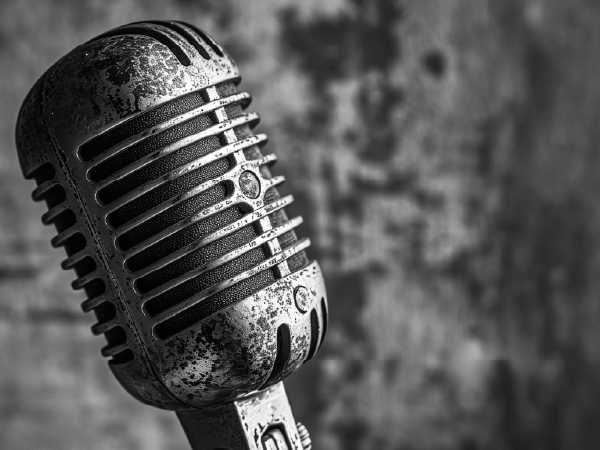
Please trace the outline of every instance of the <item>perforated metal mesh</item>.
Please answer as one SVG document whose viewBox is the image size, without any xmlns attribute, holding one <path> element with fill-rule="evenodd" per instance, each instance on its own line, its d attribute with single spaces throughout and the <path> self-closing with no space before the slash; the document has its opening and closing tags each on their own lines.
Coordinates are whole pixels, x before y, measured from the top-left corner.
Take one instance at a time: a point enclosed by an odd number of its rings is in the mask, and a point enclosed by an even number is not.
<svg viewBox="0 0 600 450">
<path fill-rule="evenodd" d="M 164 182 L 154 189 L 130 202 L 109 215 L 109 223 L 115 227 L 121 226 L 132 219 L 168 200 L 182 194 L 203 183 L 226 173 L 231 168 L 229 163 L 226 159 L 222 159 L 176 178 L 171 181 Z M 199 193 L 199 198 L 203 195 Z"/>
<path fill-rule="evenodd" d="M 173 101 L 158 106 L 147 112 L 128 121 L 122 125 L 114 129 L 108 131 L 90 140 L 80 147 L 80 156 L 85 161 L 89 161 L 107 150 L 111 147 L 121 142 L 131 136 L 136 135 L 165 121 L 201 106 L 204 102 L 199 92 L 195 92 L 181 97 Z"/>
<path fill-rule="evenodd" d="M 157 315 L 191 297 L 204 294 L 206 290 L 248 270 L 272 256 L 266 247 L 255 248 L 215 268 L 190 277 L 191 272 L 238 248 L 256 238 L 261 228 L 254 224 L 246 225 L 215 241 L 172 257 L 173 253 L 238 220 L 246 214 L 243 205 L 234 205 L 182 228 L 181 223 L 231 195 L 233 186 L 221 183 L 182 201 L 173 203 L 174 199 L 201 184 L 221 176 L 233 168 L 231 157 L 225 157 L 163 182 L 146 192 L 141 190 L 146 183 L 163 177 L 199 158 L 210 154 L 225 145 L 227 139 L 222 135 L 207 138 L 179 149 L 132 171 L 102 188 L 98 193 L 99 201 L 111 210 L 108 216 L 108 223 L 117 229 L 137 219 L 141 223 L 124 233 L 116 240 L 120 250 L 127 251 L 177 224 L 181 229 L 163 237 L 126 260 L 126 268 L 135 274 L 158 262 L 157 267 L 151 271 L 145 271 L 135 282 L 136 291 L 143 295 L 148 293 L 152 296 L 143 306 L 150 315 Z M 100 181 L 124 170 L 133 163 L 182 139 L 202 131 L 218 122 L 217 115 L 212 113 L 193 118 L 150 136 L 95 165 L 90 172 L 90 179 Z M 210 296 L 193 306 L 158 324 L 155 328 L 155 334 L 160 337 L 168 337 L 276 281 L 277 268 L 268 269 Z M 126 139 L 202 105 L 209 96 L 204 92 L 198 92 L 169 102 L 135 118 L 84 145 L 80 150 L 83 159 L 93 159 Z M 294 271 L 309 263 L 302 250 L 288 260 L 289 270 Z M 268 215 L 271 226 L 276 227 L 288 222 L 288 217 L 282 209 Z M 289 231 L 278 237 L 280 247 L 285 249 L 297 242 L 296 233 Z M 238 93 L 234 83 L 224 83 L 216 88 L 221 98 Z M 238 141 L 254 135 L 247 123 L 233 128 Z M 232 104 L 225 107 L 227 120 L 244 115 L 240 104 Z M 246 160 L 255 160 L 263 156 L 258 146 L 252 146 L 243 150 Z M 281 197 L 274 187 L 265 192 L 265 205 L 276 201 Z M 140 194 L 120 206 L 111 208 L 112 203 L 138 189 Z M 141 221 L 150 210 L 159 206 L 164 209 L 153 217 Z M 264 179 L 271 179 L 272 175 L 266 166 L 261 166 L 260 172 Z M 171 257 L 161 268 L 159 261 Z"/>
<path fill-rule="evenodd" d="M 146 221 L 141 225 L 123 234 L 117 241 L 120 248 L 126 250 L 161 232 L 165 229 L 189 217 L 202 209 L 225 199 L 227 192 L 226 186 L 218 185 L 190 199 L 179 203 L 161 213 Z"/>
<path fill-rule="evenodd" d="M 128 259 L 127 264 L 128 269 L 134 272 L 142 269 L 172 253 L 200 239 L 208 234 L 221 228 L 241 218 L 245 214 L 239 207 L 233 207 L 208 218 L 191 225 L 169 236 Z"/>
<path fill-rule="evenodd" d="M 195 143 L 184 148 L 179 151 L 169 154 L 162 158 L 145 166 L 144 168 L 110 184 L 99 191 L 99 198 L 103 204 L 109 204 L 132 190 L 177 168 L 220 148 L 221 144 L 216 136 L 212 136 Z"/>
<path fill-rule="evenodd" d="M 270 269 L 259 273 L 254 276 L 244 280 L 212 296 L 205 301 L 201 302 L 186 310 L 182 313 L 161 323 L 155 327 L 155 333 L 160 338 L 167 338 L 188 327 L 235 303 L 249 296 L 275 282 L 276 280 L 272 270 Z"/>
<path fill-rule="evenodd" d="M 229 279 L 253 266 L 258 264 L 266 259 L 266 254 L 263 248 L 256 248 L 229 262 L 213 270 L 187 281 L 168 291 L 154 298 L 146 303 L 146 309 L 150 314 L 154 315 L 178 303 L 184 299 L 188 298 L 222 281 Z"/>
<path fill-rule="evenodd" d="M 254 226 L 250 225 L 240 229 L 224 238 L 220 239 L 191 252 L 184 256 L 142 278 L 137 281 L 137 289 L 142 293 L 146 292 L 186 273 L 194 269 L 203 263 L 208 263 L 250 241 L 257 236 Z"/>
<path fill-rule="evenodd" d="M 97 165 L 90 172 L 90 179 L 94 181 L 101 181 L 120 170 L 146 156 L 179 140 L 196 133 L 209 127 L 212 123 L 207 115 L 202 115 L 194 118 L 177 126 L 168 129 L 163 132 L 148 138 L 120 152 Z"/>
</svg>

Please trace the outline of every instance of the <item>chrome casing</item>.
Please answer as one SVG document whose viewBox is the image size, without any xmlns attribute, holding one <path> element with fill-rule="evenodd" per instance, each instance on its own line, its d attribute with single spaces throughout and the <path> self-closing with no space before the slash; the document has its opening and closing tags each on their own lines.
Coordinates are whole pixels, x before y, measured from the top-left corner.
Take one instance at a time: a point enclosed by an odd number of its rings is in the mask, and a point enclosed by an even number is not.
<svg viewBox="0 0 600 450">
<path fill-rule="evenodd" d="M 249 160 L 244 157 L 244 148 L 265 144 L 266 135 L 236 136 L 235 127 L 258 122 L 256 113 L 246 113 L 234 118 L 227 117 L 226 106 L 236 103 L 246 107 L 251 97 L 244 92 L 222 97 L 216 87 L 225 82 L 239 83 L 240 72 L 228 54 L 202 31 L 180 22 L 147 22 L 119 27 L 74 49 L 42 75 L 28 95 L 19 114 L 16 135 L 20 162 L 24 175 L 39 182 L 33 194 L 34 200 L 46 200 L 50 209 L 42 217 L 44 224 L 55 224 L 60 232 L 52 241 L 54 246 L 66 246 L 69 256 L 62 264 L 65 269 L 74 268 L 79 275 L 72 287 L 85 290 L 89 297 L 82 305 L 85 311 L 95 310 L 100 319 L 91 331 L 106 335 L 109 343 L 101 352 L 112 359 L 109 367 L 126 390 L 143 403 L 178 411 L 221 405 L 243 398 L 247 393 L 275 385 L 313 356 L 323 340 L 327 324 L 327 304 L 323 278 L 317 262 L 310 262 L 292 273 L 286 262 L 310 244 L 303 238 L 282 249 L 276 238 L 298 226 L 300 217 L 276 227 L 269 226 L 268 215 L 292 202 L 291 195 L 266 203 L 266 190 L 283 182 L 283 177 L 266 176 L 263 167 L 276 159 L 271 155 Z M 248 213 L 240 220 L 207 235 L 135 274 L 126 265 L 127 258 L 170 234 L 238 202 Z M 254 223 L 260 234 L 251 242 L 144 294 L 137 291 L 136 281 L 155 270 L 250 223 Z M 166 289 L 235 258 L 257 246 L 264 246 L 268 259 L 153 316 L 143 305 Z M 219 136 L 223 147 L 147 182 L 106 206 L 98 197 L 99 190 L 203 136 Z M 107 219 L 115 209 L 176 178 L 223 157 L 235 162 L 227 173 L 203 183 L 154 207 L 116 228 Z M 232 187 L 225 201 L 205 208 L 126 251 L 117 246 L 117 239 L 130 229 L 220 182 Z M 212 296 L 265 270 L 275 270 L 278 276 L 272 284 L 232 304 L 211 312 L 202 320 L 170 336 L 157 337 L 156 326 L 200 303 L 209 301 Z M 102 181 L 90 180 L 90 171 L 107 159 L 201 114 L 210 114 L 216 121 L 207 129 L 144 156 Z M 202 105 L 130 135 L 93 158 L 82 158 L 81 147 L 96 137 L 126 125 L 174 99 L 199 91 L 206 100 Z M 114 317 L 104 311 L 114 304 Z"/>
</svg>

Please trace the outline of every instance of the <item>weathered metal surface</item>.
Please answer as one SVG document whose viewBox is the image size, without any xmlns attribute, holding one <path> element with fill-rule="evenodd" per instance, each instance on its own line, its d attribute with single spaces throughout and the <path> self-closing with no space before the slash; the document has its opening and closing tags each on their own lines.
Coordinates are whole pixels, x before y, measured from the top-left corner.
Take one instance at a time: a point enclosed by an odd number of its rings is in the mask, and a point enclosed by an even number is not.
<svg viewBox="0 0 600 450">
<path fill-rule="evenodd" d="M 140 401 L 163 408 L 178 410 L 221 405 L 278 382 L 312 357 L 324 337 L 326 306 L 324 283 L 316 261 L 291 274 L 287 260 L 308 247 L 309 240 L 293 241 L 283 250 L 277 240 L 301 223 L 300 217 L 273 227 L 267 215 L 291 202 L 291 198 L 265 201 L 268 191 L 283 182 L 283 177 L 272 177 L 265 166 L 276 160 L 272 155 L 247 160 L 243 150 L 265 142 L 265 135 L 237 137 L 233 129 L 257 121 L 255 113 L 229 117 L 225 108 L 249 102 L 249 95 L 235 93 L 222 97 L 216 88 L 226 82 L 239 82 L 239 71 L 229 56 L 201 31 L 176 22 L 132 24 L 112 31 L 76 48 L 45 73 L 24 102 L 17 125 L 17 145 L 23 173 L 38 182 L 33 198 L 47 201 L 50 210 L 42 216 L 45 224 L 55 223 L 59 232 L 52 245 L 65 246 L 69 255 L 62 268 L 74 268 L 80 277 L 72 283 L 75 289 L 85 289 L 89 296 L 83 310 L 94 310 L 100 321 L 91 328 L 94 334 L 105 334 L 109 342 L 102 355 L 114 357 L 109 366 L 122 385 Z M 138 270 L 130 270 L 127 260 L 148 247 L 148 238 L 129 248 L 121 247 L 118 238 L 210 188 L 227 184 L 232 190 L 222 202 L 197 210 L 161 232 L 154 232 L 149 241 L 156 242 L 222 210 L 238 205 L 246 210 L 245 216 Z M 111 215 L 166 184 L 227 157 L 233 160 L 233 167 L 220 176 L 196 185 L 182 194 L 167 199 L 119 225 L 112 223 Z M 132 175 L 137 177 L 149 164 L 213 135 L 224 141 L 221 147 L 167 173 L 153 178 L 112 200 L 102 201 L 103 189 Z M 206 263 L 198 264 L 150 289 L 142 290 L 139 284 L 170 264 L 176 263 L 199 249 L 260 220 L 261 233 L 254 239 Z M 268 259 L 183 298 L 166 309 L 154 313 L 147 305 L 188 281 L 262 246 L 269 247 Z M 161 335 L 160 327 L 209 302 L 216 295 L 267 270 L 279 270 L 279 280 L 237 303 L 223 299 L 224 305 L 176 332 Z M 149 145 L 153 137 L 181 128 L 209 112 L 217 122 L 133 161 L 113 175 L 96 180 L 94 173 L 137 146 Z M 178 114 L 169 113 L 169 101 L 198 91 L 205 98 L 201 105 Z M 305 311 L 299 311 L 294 304 L 293 293 L 300 285 L 308 292 Z M 142 122 L 154 114 L 152 126 Z M 102 318 L 115 308 L 114 317 Z M 280 342 L 283 326 L 287 340 Z M 66 218 L 75 210 L 76 220 Z M 125 336 L 117 341 L 117 330 Z M 75 239 L 83 235 L 83 244 Z"/>
<path fill-rule="evenodd" d="M 276 283 L 229 308 L 216 314 L 213 318 L 176 336 L 165 343 L 164 362 L 158 370 L 170 391 L 191 404 L 203 403 L 208 405 L 221 403 L 225 399 L 234 399 L 262 386 L 271 372 L 277 353 L 277 329 L 283 324 L 288 325 L 291 337 L 290 356 L 280 375 L 273 382 L 284 379 L 303 364 L 308 355 L 311 332 L 310 315 L 297 310 L 294 304 L 293 293 L 298 286 L 305 286 L 311 293 L 310 310 L 320 311 L 325 288 L 318 266 L 316 261 L 307 267 L 280 280 Z M 203 392 L 199 400 L 189 394 L 195 395 L 197 386 L 210 386 L 212 390 Z M 319 342 L 323 340 L 324 318 L 319 312 Z"/>
</svg>

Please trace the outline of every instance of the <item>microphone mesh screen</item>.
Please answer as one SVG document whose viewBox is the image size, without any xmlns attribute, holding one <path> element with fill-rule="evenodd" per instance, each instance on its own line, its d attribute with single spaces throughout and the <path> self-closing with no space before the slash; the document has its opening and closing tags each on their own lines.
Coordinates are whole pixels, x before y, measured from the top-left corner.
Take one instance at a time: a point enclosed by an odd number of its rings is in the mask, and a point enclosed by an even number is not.
<svg viewBox="0 0 600 450">
<path fill-rule="evenodd" d="M 212 124 L 210 120 L 206 115 L 201 115 L 181 124 L 168 129 L 161 133 L 150 137 L 137 144 L 133 145 L 125 150 L 120 152 L 97 165 L 90 172 L 90 179 L 97 182 L 105 179 L 125 167 L 148 155 L 177 141 L 207 128 Z"/>
<path fill-rule="evenodd" d="M 109 204 L 128 192 L 142 185 L 147 182 L 159 177 L 172 170 L 178 167 L 193 161 L 198 158 L 219 149 L 221 146 L 217 137 L 213 136 L 199 141 L 180 150 L 180 151 L 169 154 L 145 166 L 143 170 L 137 171 L 125 177 L 110 184 L 99 191 L 99 197 L 103 204 Z"/>
<path fill-rule="evenodd" d="M 221 159 L 177 178 L 171 181 L 164 182 L 159 186 L 133 200 L 109 215 L 109 222 L 112 226 L 117 227 L 170 199 L 182 194 L 204 182 L 224 174 L 230 169 L 230 165 L 227 160 Z M 198 194 L 198 198 L 210 196 L 208 195 Z M 223 191 L 223 196 L 216 201 L 224 200 L 225 196 Z"/>
<path fill-rule="evenodd" d="M 229 252 L 250 241 L 257 236 L 253 226 L 249 225 L 238 230 L 225 238 L 215 241 L 187 254 L 171 263 L 139 279 L 136 286 L 139 291 L 144 293 L 192 270 L 198 266 L 198 261 L 211 261 Z"/>
<path fill-rule="evenodd" d="M 201 106 L 204 102 L 199 92 L 193 92 L 174 101 L 160 105 L 147 112 L 128 121 L 124 124 L 93 138 L 87 142 L 80 146 L 79 154 L 83 161 L 88 162 L 108 149 L 123 141 L 129 137 L 135 135 L 177 116 Z"/>
<path fill-rule="evenodd" d="M 267 258 L 263 248 L 256 248 L 229 262 L 217 268 L 185 282 L 171 289 L 147 302 L 146 309 L 150 314 L 155 315 L 166 309 L 191 296 L 208 288 L 213 285 L 230 278 L 257 264 Z"/>
<path fill-rule="evenodd" d="M 239 207 L 232 207 L 214 216 L 191 225 L 173 234 L 131 257 L 127 261 L 127 265 L 128 269 L 134 272 L 140 270 L 193 242 L 212 232 L 221 228 L 241 218 L 245 214 Z"/>
<path fill-rule="evenodd" d="M 271 256 L 266 246 L 259 246 L 217 267 L 190 277 L 188 272 L 196 270 L 255 239 L 261 231 L 256 222 L 242 227 L 219 239 L 175 257 L 170 257 L 173 253 L 242 218 L 249 211 L 240 203 L 183 227 L 182 222 L 233 194 L 233 185 L 223 182 L 181 201 L 173 201 L 179 196 L 210 180 L 220 177 L 235 167 L 233 157 L 223 157 L 184 174 L 168 179 L 148 190 L 142 189 L 145 184 L 165 177 L 201 157 L 211 154 L 228 143 L 223 134 L 208 137 L 174 151 L 127 172 L 129 166 L 178 141 L 207 129 L 220 122 L 215 113 L 199 115 L 148 136 L 104 159 L 102 155 L 122 142 L 202 105 L 208 101 L 207 91 L 201 91 L 175 99 L 141 114 L 80 146 L 80 156 L 85 161 L 95 161 L 88 174 L 93 182 L 105 180 L 119 172 L 124 172 L 119 178 L 103 186 L 97 193 L 97 198 L 106 207 L 108 222 L 119 235 L 119 228 L 135 220 L 141 222 L 120 235 L 116 241 L 119 249 L 126 253 L 125 268 L 134 274 L 136 292 L 151 295 L 144 305 L 145 312 L 153 316 L 159 314 L 185 300 L 250 269 Z M 279 271 L 270 268 L 216 293 L 158 324 L 154 333 L 161 338 L 166 338 L 275 282 Z M 293 272 L 309 263 L 303 250 L 288 259 L 288 267 Z M 282 208 L 268 215 L 272 228 L 282 225 L 289 220 Z M 283 250 L 297 242 L 295 231 L 288 231 L 277 238 Z M 225 107 L 226 121 L 244 115 L 241 105 L 237 103 Z M 235 84 L 228 82 L 216 87 L 222 99 L 237 93 Z M 253 136 L 249 126 L 245 123 L 233 128 L 238 141 Z M 246 160 L 255 160 L 263 157 L 258 145 L 244 149 Z M 264 204 L 273 203 L 281 197 L 273 186 L 264 193 Z M 134 247 L 160 234 L 160 238 L 139 252 Z M 259 171 L 265 180 L 273 178 L 267 166 L 263 164 Z M 150 271 L 144 270 L 165 258 L 172 258 Z M 132 195 L 132 199 L 114 206 L 115 202 L 126 195 Z M 150 210 L 159 206 L 163 210 L 151 217 Z M 164 230 L 176 225 L 180 228 L 170 234 Z"/>
<path fill-rule="evenodd" d="M 186 328 L 233 304 L 238 301 L 251 295 L 261 290 L 276 281 L 275 277 L 272 270 L 266 270 L 238 283 L 233 286 L 218 293 L 212 296 L 205 301 L 199 303 L 179 314 L 159 324 L 155 328 L 155 332 L 158 337 L 163 339 L 173 335 Z"/>
<path fill-rule="evenodd" d="M 120 248 L 126 250 L 131 248 L 136 245 L 157 234 L 169 227 L 189 217 L 208 206 L 217 203 L 226 197 L 226 188 L 222 185 L 218 185 L 186 201 L 181 202 L 167 210 L 148 220 L 142 224 L 123 234 L 117 241 Z"/>
</svg>

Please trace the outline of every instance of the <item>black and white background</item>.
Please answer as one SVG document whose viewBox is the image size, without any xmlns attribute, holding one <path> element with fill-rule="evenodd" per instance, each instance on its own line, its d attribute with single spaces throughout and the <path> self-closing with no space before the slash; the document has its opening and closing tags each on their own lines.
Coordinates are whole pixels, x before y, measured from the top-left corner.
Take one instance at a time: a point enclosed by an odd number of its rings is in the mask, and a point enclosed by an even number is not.
<svg viewBox="0 0 600 450">
<path fill-rule="evenodd" d="M 69 288 L 75 274 L 59 269 L 64 252 L 49 245 L 55 231 L 39 222 L 46 205 L 30 201 L 34 183 L 22 179 L 16 156 L 14 128 L 19 106 L 36 79 L 53 63 L 77 45 L 115 26 L 146 19 L 186 20 L 208 31 L 236 60 L 244 77 L 241 87 L 254 95 L 251 109 L 262 114 L 258 130 L 270 135 L 270 149 L 280 157 L 273 173 L 288 177 L 282 191 L 297 198 L 289 212 L 306 219 L 300 234 L 313 239 L 309 257 L 319 260 L 325 273 L 330 303 L 330 333 L 319 355 L 285 382 L 296 417 L 310 429 L 316 450 L 588 450 L 600 448 L 600 36 L 600 3 L 592 0 L 124 0 L 2 0 L 0 8 L 0 450 L 183 450 L 189 447 L 174 414 L 139 404 L 118 385 L 99 352 L 104 340 L 90 333 L 94 318 L 79 311 L 83 295 Z"/>
</svg>

